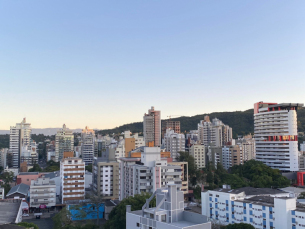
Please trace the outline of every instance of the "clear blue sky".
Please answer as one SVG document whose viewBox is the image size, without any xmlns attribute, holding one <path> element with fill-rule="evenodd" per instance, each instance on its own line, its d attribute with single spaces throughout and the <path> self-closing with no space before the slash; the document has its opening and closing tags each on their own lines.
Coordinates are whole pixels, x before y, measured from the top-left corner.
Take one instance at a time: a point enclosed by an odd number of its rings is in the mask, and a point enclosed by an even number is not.
<svg viewBox="0 0 305 229">
<path fill-rule="evenodd" d="M 239 0 L 208 1 L 204 0 L 193 1 L 169 0 L 144 1 L 60 0 L 45 1 L 39 0 L 0 0 L 0 98 L 1 116 L 0 129 L 7 129 L 26 116 L 33 128 L 60 127 L 64 122 L 70 128 L 83 128 L 87 125 L 91 128 L 111 128 L 126 123 L 141 121 L 144 113 L 152 106 L 161 111 L 162 119 L 169 115 L 193 115 L 218 111 L 230 111 L 251 109 L 256 101 L 283 102 L 305 102 L 305 0 L 299 0 L 255 0 L 251 1 Z"/>
</svg>

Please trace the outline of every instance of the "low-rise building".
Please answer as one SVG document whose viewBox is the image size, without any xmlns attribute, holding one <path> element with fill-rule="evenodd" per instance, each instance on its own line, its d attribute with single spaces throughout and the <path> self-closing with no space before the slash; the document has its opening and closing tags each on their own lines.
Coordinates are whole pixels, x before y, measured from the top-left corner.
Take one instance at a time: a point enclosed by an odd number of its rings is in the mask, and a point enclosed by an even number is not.
<svg viewBox="0 0 305 229">
<path fill-rule="evenodd" d="M 26 184 L 30 186 L 31 185 L 31 181 L 33 180 L 37 180 L 38 178 L 42 177 L 43 173 L 35 172 L 21 172 L 17 177 L 17 184 L 22 184 L 20 183 Z"/>
<path fill-rule="evenodd" d="M 189 154 L 193 156 L 195 160 L 195 164 L 196 164 L 198 168 L 205 168 L 206 162 L 206 156 L 205 149 L 205 145 L 199 144 L 193 144 L 189 149 Z"/>
<path fill-rule="evenodd" d="M 22 222 L 22 200 L 19 200 L 14 199 L 10 200 L 0 200 L 0 228 L 5 228 L 9 229 L 14 228 L 14 225 L 12 224 L 16 224 Z"/>
<path fill-rule="evenodd" d="M 93 191 L 98 194 L 102 195 L 106 199 L 118 199 L 119 197 L 119 163 L 115 161 L 106 161 L 101 158 L 94 158 L 93 163 L 92 181 L 93 187 Z"/>
<path fill-rule="evenodd" d="M 305 222 L 305 205 L 296 203 L 296 197 L 290 193 L 275 189 L 265 188 L 257 188 L 247 187 L 236 189 L 231 189 L 225 186 L 214 190 L 209 190 L 201 193 L 202 201 L 202 214 L 208 216 L 210 220 L 218 222 L 225 225 L 235 223 L 245 223 L 250 224 L 256 228 L 261 229 L 266 228 L 271 229 L 278 228 L 282 229 L 291 228 L 295 229 L 304 228 Z"/>
<path fill-rule="evenodd" d="M 207 229 L 211 229 L 211 222 L 208 222 L 207 217 L 199 214 L 187 211 L 184 211 L 184 203 L 183 192 L 178 190 L 176 185 L 170 185 L 166 188 L 158 189 L 154 193 L 146 202 L 142 208 L 142 210 L 135 211 L 131 211 L 131 206 L 129 205 L 126 206 L 126 229 L 136 229 L 140 228 L 145 229 L 149 228 L 153 229 Z M 149 208 L 149 204 L 155 195 L 156 197 L 156 208 Z"/>
<path fill-rule="evenodd" d="M 54 181 L 49 179 L 50 178 L 41 177 L 43 178 L 39 178 L 35 181 L 33 180 L 31 181 L 30 192 L 30 207 L 38 208 L 42 208 L 54 206 L 56 205 L 56 185 Z"/>
<path fill-rule="evenodd" d="M 62 203 L 64 203 L 67 201 L 82 200 L 83 200 L 85 196 L 85 184 L 84 180 L 85 176 L 85 164 L 82 160 L 81 158 L 71 157 L 66 157 L 65 159 L 65 155 L 64 153 L 64 158 L 61 160 L 60 165 L 61 188 L 61 190 Z"/>
<path fill-rule="evenodd" d="M 6 195 L 6 197 L 7 199 L 12 198 L 25 198 L 27 197 L 29 192 L 30 186 L 22 183 L 20 184 L 15 186 L 11 188 L 9 192 Z"/>
</svg>

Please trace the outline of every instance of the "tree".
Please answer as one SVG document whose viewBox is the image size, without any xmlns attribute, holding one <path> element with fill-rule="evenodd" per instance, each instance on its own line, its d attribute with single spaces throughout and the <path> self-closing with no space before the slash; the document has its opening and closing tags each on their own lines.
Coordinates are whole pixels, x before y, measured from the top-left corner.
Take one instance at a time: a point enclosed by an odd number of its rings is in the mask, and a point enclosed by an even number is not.
<svg viewBox="0 0 305 229">
<path fill-rule="evenodd" d="M 34 163 L 33 168 L 32 168 L 27 171 L 32 172 L 42 172 L 42 171 L 41 167 L 37 164 L 35 164 Z"/>
<path fill-rule="evenodd" d="M 242 223 L 237 223 L 233 224 L 230 224 L 225 227 L 225 229 L 255 229 L 255 227 L 250 224 Z"/>
<path fill-rule="evenodd" d="M 39 229 L 37 225 L 33 223 L 23 222 L 19 223 L 16 225 L 22 226 L 28 228 Z"/>
<path fill-rule="evenodd" d="M 90 165 L 85 166 L 85 170 L 90 171 L 88 172 L 92 172 L 92 164 L 88 164 Z"/>
<path fill-rule="evenodd" d="M 100 195 L 91 194 L 86 196 L 86 199 L 89 199 L 91 204 L 92 204 L 92 208 L 89 208 L 87 214 L 92 214 L 92 213 L 96 215 L 97 217 L 97 225 L 99 225 L 99 219 L 101 208 L 104 204 L 105 203 L 105 199 L 104 195 L 98 194 Z"/>
<path fill-rule="evenodd" d="M 0 168 L 0 175 L 4 169 L 1 165 Z"/>
<path fill-rule="evenodd" d="M 131 210 L 133 211 L 137 210 L 141 210 L 143 205 L 146 203 L 146 199 L 149 199 L 151 195 L 150 193 L 140 193 L 142 194 L 137 194 L 133 197 L 131 196 L 122 200 L 119 205 L 118 205 L 111 211 L 109 215 L 109 219 L 105 225 L 104 226 L 105 229 L 111 229 L 126 228 L 126 205 L 131 205 Z M 156 202 L 155 197 L 150 203 L 150 207 L 154 207 L 156 206 Z"/>
<path fill-rule="evenodd" d="M 4 182 L 4 184 L 8 184 L 12 182 L 13 182 L 14 177 L 14 173 L 12 172 L 4 172 L 0 177 Z"/>
<path fill-rule="evenodd" d="M 71 214 L 70 211 L 67 210 L 65 206 L 60 212 L 55 215 L 52 219 L 54 223 L 54 228 L 61 229 L 65 229 L 69 228 L 72 224 Z"/>
</svg>

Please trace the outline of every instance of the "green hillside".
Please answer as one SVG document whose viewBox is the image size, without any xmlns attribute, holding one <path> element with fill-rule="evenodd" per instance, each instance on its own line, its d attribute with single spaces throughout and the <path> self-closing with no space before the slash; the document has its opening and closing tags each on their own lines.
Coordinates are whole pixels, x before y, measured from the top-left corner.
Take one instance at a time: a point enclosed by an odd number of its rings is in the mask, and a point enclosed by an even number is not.
<svg viewBox="0 0 305 229">
<path fill-rule="evenodd" d="M 174 118 L 171 120 L 180 121 L 181 129 L 182 132 L 193 130 L 197 129 L 197 125 L 201 119 L 202 121 L 205 115 L 209 115 L 210 119 L 217 118 L 221 120 L 225 124 L 229 125 L 233 130 L 233 135 L 235 139 L 239 135 L 245 135 L 254 132 L 253 115 L 253 108 L 245 111 L 225 112 L 214 112 L 209 114 L 205 114 L 188 117 L 184 117 Z M 141 133 L 143 130 L 143 122 L 136 122 L 134 123 L 126 124 L 112 129 L 108 129 L 99 131 L 100 134 L 105 134 L 120 133 L 126 130 L 129 130 L 134 133 L 137 132 Z M 305 108 L 298 109 L 298 132 L 305 132 Z M 165 120 L 162 120 L 162 125 L 164 124 Z"/>
</svg>

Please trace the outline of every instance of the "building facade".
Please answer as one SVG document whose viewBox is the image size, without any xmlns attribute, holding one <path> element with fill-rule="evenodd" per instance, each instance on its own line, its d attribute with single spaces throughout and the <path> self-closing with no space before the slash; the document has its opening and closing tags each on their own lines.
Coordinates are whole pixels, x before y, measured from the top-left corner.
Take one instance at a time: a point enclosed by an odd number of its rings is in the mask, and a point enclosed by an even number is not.
<svg viewBox="0 0 305 229">
<path fill-rule="evenodd" d="M 115 161 L 107 161 L 101 160 L 98 158 L 94 158 L 93 164 L 92 181 L 92 187 L 94 192 L 101 195 L 106 199 L 119 199 L 119 163 Z"/>
<path fill-rule="evenodd" d="M 233 166 L 243 164 L 244 160 L 243 159 L 243 153 L 240 145 L 234 145 L 232 146 L 224 146 L 222 149 L 222 164 L 225 169 L 228 169 Z"/>
<path fill-rule="evenodd" d="M 205 145 L 201 144 L 195 144 L 191 146 L 189 150 L 189 154 L 193 156 L 195 160 L 195 162 L 198 168 L 205 168 L 206 164 L 206 160 Z"/>
<path fill-rule="evenodd" d="M 156 111 L 153 106 L 152 108 L 148 110 L 148 114 L 144 114 L 143 121 L 143 129 L 144 139 L 147 147 L 149 142 L 154 142 L 154 146 L 161 146 L 161 111 Z"/>
<path fill-rule="evenodd" d="M 31 137 L 31 133 L 32 129 L 31 128 L 31 124 L 26 122 L 26 118 L 24 118 L 21 123 L 17 123 L 16 126 L 11 126 L 10 129 L 10 152 L 13 156 L 12 161 L 12 167 L 17 168 L 21 167 L 20 166 L 20 159 L 23 147 L 28 147 L 30 144 Z"/>
<path fill-rule="evenodd" d="M 284 172 L 294 171 L 298 171 L 298 144 L 297 121 L 297 108 L 303 106 L 303 104 L 284 103 L 280 104 L 259 102 L 254 105 L 254 134 L 256 143 L 256 159 L 271 167 L 271 168 L 278 169 Z"/>
<path fill-rule="evenodd" d="M 86 128 L 82 130 L 81 137 L 81 152 L 82 158 L 85 164 L 87 165 L 92 164 L 94 155 L 95 139 L 95 132 L 93 129 L 89 129 L 86 125 Z"/>
<path fill-rule="evenodd" d="M 85 180 L 84 182 L 85 174 L 85 164 L 82 160 L 81 158 L 69 157 L 65 158 L 64 157 L 60 163 L 61 190 L 61 194 L 62 204 L 66 203 L 66 201 L 83 200 L 85 196 Z"/>
<path fill-rule="evenodd" d="M 37 180 L 33 180 L 31 181 L 30 192 L 30 207 L 41 208 L 49 207 L 57 205 L 56 204 L 56 183 L 48 178 L 41 177 L 43 178 L 38 178 Z"/>
<path fill-rule="evenodd" d="M 64 124 L 62 129 L 58 130 L 56 135 L 55 136 L 55 161 L 58 162 L 62 160 L 63 158 L 63 153 L 66 152 L 70 151 L 74 151 L 74 136 L 72 131 L 65 126 L 67 125 Z"/>
<path fill-rule="evenodd" d="M 246 188 L 235 189 L 221 188 L 215 190 L 211 190 L 201 193 L 202 199 L 202 214 L 208 216 L 211 221 L 217 221 L 222 224 L 245 223 L 250 224 L 256 228 L 261 229 L 265 228 L 270 229 L 300 229 L 305 227 L 305 205 L 296 203 L 296 198 L 287 192 L 284 192 L 276 189 L 244 187 Z"/>
<path fill-rule="evenodd" d="M 121 158 L 120 167 L 120 200 L 130 196 L 133 196 L 142 192 L 146 192 L 153 193 L 157 188 L 165 187 L 170 184 L 176 184 L 178 188 L 182 188 L 182 180 L 181 178 L 182 174 L 181 165 L 171 165 L 167 163 L 167 158 L 161 159 L 160 154 L 160 147 L 145 147 L 143 152 L 141 154 L 141 158 Z"/>
<path fill-rule="evenodd" d="M 180 132 L 180 121 L 166 120 L 163 126 L 162 127 L 162 136 L 163 138 L 165 134 L 167 129 L 175 130 L 174 131 L 174 132 L 179 134 Z"/>
<path fill-rule="evenodd" d="M 168 188 L 158 189 L 147 201 L 142 208 L 142 210 L 136 211 L 131 211 L 131 206 L 129 205 L 126 206 L 126 229 L 136 229 L 140 228 L 145 229 L 199 229 L 211 229 L 211 224 L 206 217 L 199 214 L 187 211 L 184 211 L 184 203 L 183 192 L 177 190 L 177 187 L 174 185 L 169 185 Z M 156 199 L 156 208 L 149 208 L 149 204 L 155 195 Z"/>
<path fill-rule="evenodd" d="M 175 160 L 179 157 L 179 153 L 177 153 L 181 151 L 184 152 L 185 150 L 185 135 L 183 134 L 179 134 L 174 132 L 174 130 L 168 129 L 167 128 L 164 138 L 163 145 L 165 148 L 167 152 L 168 150 L 171 154 L 171 157 Z"/>
</svg>

